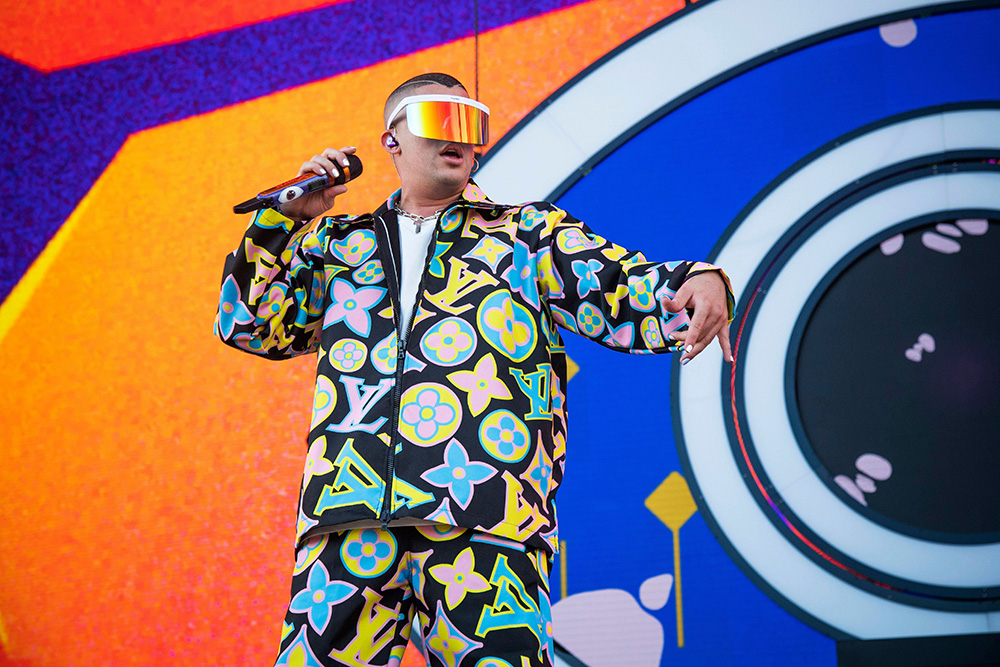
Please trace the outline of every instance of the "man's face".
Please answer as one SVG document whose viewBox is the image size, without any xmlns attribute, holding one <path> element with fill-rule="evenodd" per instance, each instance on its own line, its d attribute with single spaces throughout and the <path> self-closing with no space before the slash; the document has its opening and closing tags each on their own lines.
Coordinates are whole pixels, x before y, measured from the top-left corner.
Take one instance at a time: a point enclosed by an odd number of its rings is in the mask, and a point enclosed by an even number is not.
<svg viewBox="0 0 1000 667">
<path fill-rule="evenodd" d="M 419 137 L 410 133 L 406 124 L 406 113 L 402 111 L 393 125 L 399 149 L 395 162 L 403 189 L 418 189 L 432 196 L 456 194 L 464 188 L 469 178 L 474 162 L 474 145 Z M 468 97 L 467 91 L 460 87 L 450 88 L 440 84 L 430 83 L 413 90 L 408 95 L 443 94 Z"/>
</svg>

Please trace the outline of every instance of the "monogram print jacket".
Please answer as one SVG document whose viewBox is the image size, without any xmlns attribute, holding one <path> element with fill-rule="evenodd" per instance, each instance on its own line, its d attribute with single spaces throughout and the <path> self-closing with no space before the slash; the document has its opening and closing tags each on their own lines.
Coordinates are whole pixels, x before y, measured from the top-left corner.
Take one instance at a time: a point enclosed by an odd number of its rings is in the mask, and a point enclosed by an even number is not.
<svg viewBox="0 0 1000 667">
<path fill-rule="evenodd" d="M 684 261 L 653 263 L 593 233 L 586 225 L 549 203 L 493 204 L 471 180 L 460 199 L 443 211 L 428 254 L 409 336 L 399 331 L 399 246 L 394 205 L 398 191 L 372 215 L 324 217 L 313 226 L 291 220 L 270 209 L 257 212 L 238 248 L 226 260 L 215 332 L 228 345 L 274 360 L 317 352 L 317 373 L 296 537 L 365 519 L 387 524 L 405 518 L 473 529 L 553 552 L 558 548 L 555 497 L 565 465 L 567 363 L 559 326 L 614 349 L 639 354 L 672 351 L 666 336 L 684 320 L 661 309 L 659 296 L 673 295 L 687 276 L 716 267 Z"/>
</svg>

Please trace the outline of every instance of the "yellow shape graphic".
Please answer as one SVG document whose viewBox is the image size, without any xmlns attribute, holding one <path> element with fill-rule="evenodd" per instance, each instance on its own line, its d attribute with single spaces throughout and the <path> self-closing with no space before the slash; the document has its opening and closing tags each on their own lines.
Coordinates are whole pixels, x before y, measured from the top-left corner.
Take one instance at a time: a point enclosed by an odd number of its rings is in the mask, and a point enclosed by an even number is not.
<svg viewBox="0 0 1000 667">
<path fill-rule="evenodd" d="M 567 370 L 567 383 L 576 375 L 580 368 L 576 362 L 574 362 L 567 354 L 566 358 Z"/>
<path fill-rule="evenodd" d="M 674 582 L 676 601 L 677 633 L 678 648 L 684 646 L 683 630 L 679 530 L 698 509 L 686 481 L 678 472 L 674 471 L 645 500 L 645 506 L 673 532 L 674 567 Z"/>
</svg>

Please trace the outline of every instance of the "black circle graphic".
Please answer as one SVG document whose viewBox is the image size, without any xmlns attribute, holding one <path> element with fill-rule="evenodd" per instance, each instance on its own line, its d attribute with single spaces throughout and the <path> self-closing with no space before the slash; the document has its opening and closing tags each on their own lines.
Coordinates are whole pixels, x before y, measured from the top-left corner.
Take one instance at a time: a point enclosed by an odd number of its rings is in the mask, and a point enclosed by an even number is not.
<svg viewBox="0 0 1000 667">
<path fill-rule="evenodd" d="M 798 420 L 817 472 L 849 506 L 891 529 L 925 539 L 946 542 L 993 542 L 1000 538 L 1000 518 L 996 498 L 1000 496 L 1000 349 L 995 343 L 1000 317 L 993 305 L 1000 297 L 1000 285 L 991 274 L 1000 259 L 1000 220 L 931 220 L 875 244 L 846 266 L 835 269 L 819 289 L 814 309 L 803 311 L 800 342 L 792 371 Z"/>
</svg>

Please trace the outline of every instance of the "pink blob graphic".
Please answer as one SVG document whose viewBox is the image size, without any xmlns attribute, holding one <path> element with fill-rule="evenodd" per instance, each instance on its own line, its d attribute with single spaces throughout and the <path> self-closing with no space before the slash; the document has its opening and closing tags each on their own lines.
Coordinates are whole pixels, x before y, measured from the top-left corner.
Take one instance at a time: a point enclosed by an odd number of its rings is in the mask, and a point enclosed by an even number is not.
<svg viewBox="0 0 1000 667">
<path fill-rule="evenodd" d="M 866 475 L 876 480 L 881 481 L 887 480 L 892 475 L 892 465 L 888 460 L 878 454 L 867 453 L 858 457 L 855 463 L 857 469 Z"/>
<path fill-rule="evenodd" d="M 920 362 L 922 358 L 922 353 L 921 348 L 915 346 L 906 350 L 904 354 L 906 358 L 914 362 Z"/>
<path fill-rule="evenodd" d="M 674 581 L 674 576 L 671 574 L 662 574 L 651 578 L 644 581 L 640 587 L 640 602 L 646 609 L 653 610 L 659 610 L 665 606 L 669 598 Z"/>
<path fill-rule="evenodd" d="M 885 43 L 893 47 L 900 48 L 908 45 L 917 37 L 917 27 L 914 19 L 905 19 L 907 20 L 884 24 L 879 27 L 879 32 L 881 37 Z"/>
<path fill-rule="evenodd" d="M 935 226 L 936 231 L 942 234 L 956 238 L 960 238 L 963 234 L 961 229 L 949 223 L 940 223 Z"/>
<path fill-rule="evenodd" d="M 940 235 L 934 232 L 925 232 L 921 238 L 923 245 L 929 249 L 946 254 L 953 254 L 961 251 L 961 246 L 958 242 Z"/>
<path fill-rule="evenodd" d="M 887 256 L 894 254 L 900 250 L 904 243 L 904 238 L 903 234 L 898 234 L 887 239 L 880 244 L 881 251 Z"/>
<path fill-rule="evenodd" d="M 934 352 L 936 348 L 936 342 L 932 335 L 926 333 L 922 333 L 917 340 L 919 346 L 926 352 Z"/>
<path fill-rule="evenodd" d="M 968 234 L 976 236 L 984 235 L 988 230 L 989 224 L 986 219 L 965 219 L 956 221 L 956 225 L 963 231 Z"/>
<path fill-rule="evenodd" d="M 844 475 L 837 475 L 834 480 L 842 489 L 861 504 L 867 506 L 867 503 L 864 494 L 850 478 Z"/>
<path fill-rule="evenodd" d="M 874 493 L 876 489 L 876 486 L 873 480 L 869 477 L 860 473 L 855 476 L 855 482 L 858 488 L 865 493 Z"/>
</svg>

